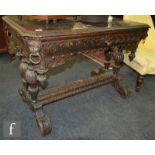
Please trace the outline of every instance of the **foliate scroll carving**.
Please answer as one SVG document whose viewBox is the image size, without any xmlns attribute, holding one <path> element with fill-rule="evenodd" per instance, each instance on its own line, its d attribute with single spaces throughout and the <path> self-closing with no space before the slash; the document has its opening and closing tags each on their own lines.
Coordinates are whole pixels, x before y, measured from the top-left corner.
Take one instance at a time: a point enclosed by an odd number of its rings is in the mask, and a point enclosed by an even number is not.
<svg viewBox="0 0 155 155">
<path fill-rule="evenodd" d="M 146 33 L 142 34 L 136 33 L 138 34 L 133 33 L 129 33 L 125 34 L 121 33 L 123 34 L 111 34 L 113 35 L 108 34 L 108 35 L 106 34 L 102 36 L 96 37 L 88 37 L 77 39 L 71 39 L 59 41 L 54 41 L 48 42 L 42 47 L 46 46 L 45 54 L 48 55 L 57 55 L 68 52 L 73 52 L 77 53 L 79 51 L 102 48 L 106 47 L 108 41 L 109 43 L 110 41 L 111 45 L 122 45 L 122 47 L 127 48 L 132 48 L 133 43 L 137 43 L 146 36 Z"/>
<path fill-rule="evenodd" d="M 76 52 L 76 53 L 82 50 L 82 51 L 84 50 L 88 50 L 93 48 L 97 48 L 104 47 L 105 43 L 105 41 L 104 43 L 101 39 L 93 38 L 86 38 L 84 39 L 77 39 L 69 40 L 61 41 L 53 42 L 49 45 L 49 49 L 48 53 L 53 55 L 54 54 L 58 55 L 60 53 L 72 52 Z"/>
<path fill-rule="evenodd" d="M 106 51 L 107 47 L 109 46 L 108 44 L 109 42 L 110 46 L 114 48 L 114 47 L 119 46 L 124 50 L 129 50 L 134 52 L 132 53 L 134 53 L 141 39 L 144 39 L 147 35 L 146 31 L 145 31 L 142 29 L 129 32 L 131 31 L 125 31 L 121 33 L 112 33 L 104 34 L 99 36 L 93 37 L 74 38 L 68 39 L 63 40 L 61 39 L 55 41 L 48 39 L 50 40 L 44 40 L 44 42 L 42 42 L 42 50 L 45 61 L 47 67 L 54 67 L 65 63 L 65 61 L 69 60 L 73 55 L 78 54 L 81 52 L 83 52 L 94 49 L 95 50 L 102 48 Z"/>
</svg>

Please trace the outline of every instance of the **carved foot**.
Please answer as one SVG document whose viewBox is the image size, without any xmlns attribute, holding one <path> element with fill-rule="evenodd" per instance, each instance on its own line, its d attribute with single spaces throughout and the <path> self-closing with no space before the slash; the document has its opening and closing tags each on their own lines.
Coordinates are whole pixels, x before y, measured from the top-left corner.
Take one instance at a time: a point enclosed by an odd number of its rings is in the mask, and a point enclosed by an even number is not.
<svg viewBox="0 0 155 155">
<path fill-rule="evenodd" d="M 128 89 L 127 86 L 124 85 L 120 78 L 114 78 L 113 81 L 113 85 L 114 87 L 118 92 L 123 99 L 127 98 L 129 95 L 130 94 Z"/>
<path fill-rule="evenodd" d="M 35 112 L 35 116 L 37 123 L 39 129 L 42 136 L 44 136 L 48 134 L 52 131 L 52 128 L 50 120 L 47 116 L 47 115 L 44 114 L 42 110 L 43 109 L 40 109 Z"/>
<path fill-rule="evenodd" d="M 42 136 L 46 136 L 45 135 L 50 133 L 52 129 L 51 124 L 49 119 L 45 114 L 44 116 L 37 118 L 37 124 Z"/>
</svg>

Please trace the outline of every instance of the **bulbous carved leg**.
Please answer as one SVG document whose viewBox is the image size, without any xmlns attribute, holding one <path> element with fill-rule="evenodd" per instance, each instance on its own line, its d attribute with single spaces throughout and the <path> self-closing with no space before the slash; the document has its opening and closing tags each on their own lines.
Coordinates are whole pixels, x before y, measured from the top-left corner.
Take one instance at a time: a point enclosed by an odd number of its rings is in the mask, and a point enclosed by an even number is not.
<svg viewBox="0 0 155 155">
<path fill-rule="evenodd" d="M 25 55 L 24 56 L 20 49 L 19 51 L 18 49 L 18 53 L 17 55 L 19 58 L 21 62 L 19 66 L 20 73 L 22 78 L 22 86 L 20 90 L 19 91 L 20 95 L 24 98 L 22 99 L 27 102 L 30 108 L 33 112 L 39 128 L 41 133 L 43 136 L 51 132 L 52 128 L 51 126 L 50 119 L 43 113 L 43 109 L 41 104 L 39 103 L 37 99 L 39 91 L 39 87 L 45 88 L 47 85 L 47 76 L 46 78 L 47 69 L 45 69 L 39 66 L 37 66 L 41 61 L 41 56 L 36 51 L 32 51 L 32 52 L 29 56 Z M 30 42 L 32 47 L 36 42 Z M 38 51 L 38 48 L 31 48 L 32 50 L 37 49 Z"/>
<path fill-rule="evenodd" d="M 47 79 L 47 74 L 46 76 L 47 70 L 43 69 L 44 70 L 38 70 L 37 73 L 37 79 L 41 88 L 44 89 L 46 88 L 48 84 Z"/>
<path fill-rule="evenodd" d="M 129 91 L 127 87 L 127 86 L 124 85 L 121 79 L 118 75 L 118 73 L 119 71 L 124 58 L 124 57 L 123 53 L 121 49 L 118 49 L 114 54 L 114 59 L 115 63 L 113 67 L 113 75 L 114 73 L 113 81 L 113 85 L 114 87 L 118 92 L 121 96 L 123 98 L 127 98 L 129 95 Z"/>
<path fill-rule="evenodd" d="M 30 106 L 32 109 L 34 113 L 35 119 L 36 117 L 37 124 L 42 136 L 43 136 L 51 132 L 52 128 L 51 125 L 50 120 L 43 112 L 43 108 L 41 107 L 37 101 L 37 97 L 39 92 L 39 85 L 42 85 L 40 86 L 45 87 L 46 79 L 47 79 L 45 73 L 46 72 L 39 72 L 34 70 L 33 67 L 34 66 L 29 65 L 26 71 L 25 76 L 26 81 L 28 84 L 28 91 L 30 95 L 31 100 L 30 101 Z"/>
<path fill-rule="evenodd" d="M 114 63 L 115 63 L 113 67 L 113 71 L 114 75 L 116 75 L 117 76 L 122 63 L 124 59 L 124 57 L 123 53 L 121 49 L 119 49 L 115 52 L 114 53 L 113 57 L 114 59 Z"/>
<path fill-rule="evenodd" d="M 21 62 L 19 66 L 19 70 L 22 78 L 22 86 L 23 87 L 19 88 L 19 93 L 24 101 L 28 100 L 27 99 L 27 98 L 26 95 L 27 97 L 28 88 L 28 84 L 26 80 L 25 79 L 25 75 L 26 71 L 28 68 L 27 60 L 25 59 L 21 59 Z"/>
<path fill-rule="evenodd" d="M 34 71 L 32 66 L 30 65 L 29 65 L 25 73 L 25 77 L 26 81 L 28 84 L 28 91 L 30 95 L 31 99 L 31 102 L 36 103 L 37 101 L 37 97 L 39 89 L 38 83 L 37 80 L 37 73 Z"/>
<path fill-rule="evenodd" d="M 144 77 L 143 75 L 138 74 L 136 84 L 136 91 L 139 92 L 141 87 L 143 83 Z"/>
<path fill-rule="evenodd" d="M 35 116 L 38 127 L 42 136 L 46 136 L 45 135 L 50 133 L 52 129 L 51 123 L 49 118 L 43 113 L 42 107 L 41 107 L 37 109 L 36 108 L 34 112 L 34 116 Z"/>
</svg>

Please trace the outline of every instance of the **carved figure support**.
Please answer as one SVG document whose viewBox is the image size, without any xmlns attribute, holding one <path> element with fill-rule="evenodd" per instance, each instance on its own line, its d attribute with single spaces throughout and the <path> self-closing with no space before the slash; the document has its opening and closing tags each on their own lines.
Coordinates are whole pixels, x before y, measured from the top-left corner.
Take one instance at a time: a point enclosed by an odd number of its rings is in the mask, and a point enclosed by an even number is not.
<svg viewBox="0 0 155 155">
<path fill-rule="evenodd" d="M 39 90 L 39 84 L 40 84 L 44 87 L 45 87 L 46 77 L 46 75 L 42 74 L 45 72 L 39 72 L 40 73 L 38 76 L 38 72 L 36 72 L 33 67 L 32 64 L 29 64 L 27 69 L 25 73 L 25 78 L 28 85 L 28 92 L 30 96 L 31 99 L 30 104 L 32 108 L 34 115 L 35 118 L 41 134 L 43 136 L 51 132 L 52 128 L 51 125 L 50 120 L 47 115 L 44 114 L 42 105 L 39 105 L 37 101 L 37 98 Z"/>
</svg>

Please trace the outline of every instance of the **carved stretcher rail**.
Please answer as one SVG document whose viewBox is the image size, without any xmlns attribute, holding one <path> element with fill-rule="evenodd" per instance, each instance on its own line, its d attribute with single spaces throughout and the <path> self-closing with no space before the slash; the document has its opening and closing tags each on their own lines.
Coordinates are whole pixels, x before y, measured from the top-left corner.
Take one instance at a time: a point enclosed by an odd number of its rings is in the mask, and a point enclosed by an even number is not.
<svg viewBox="0 0 155 155">
<path fill-rule="evenodd" d="M 70 84 L 67 84 L 64 86 L 49 90 L 46 90 L 42 92 L 38 95 L 38 103 L 44 105 L 54 102 L 67 97 L 72 96 L 77 94 L 88 90 L 93 88 L 101 86 L 108 83 L 112 82 L 113 74 L 110 72 L 106 72 L 108 73 L 105 73 L 92 77 L 89 78 L 84 80 L 79 80 L 74 82 Z"/>
</svg>

